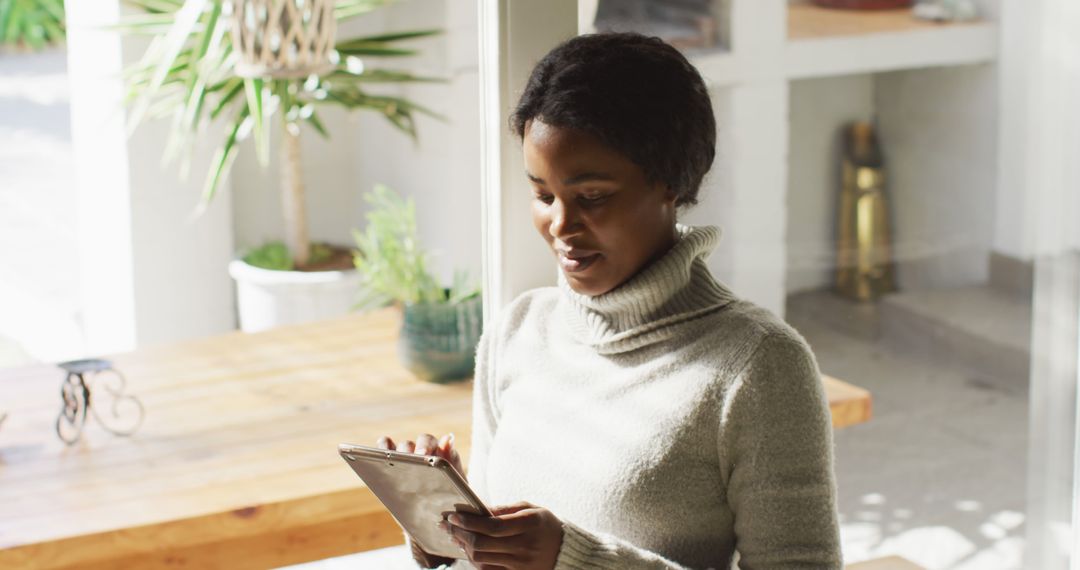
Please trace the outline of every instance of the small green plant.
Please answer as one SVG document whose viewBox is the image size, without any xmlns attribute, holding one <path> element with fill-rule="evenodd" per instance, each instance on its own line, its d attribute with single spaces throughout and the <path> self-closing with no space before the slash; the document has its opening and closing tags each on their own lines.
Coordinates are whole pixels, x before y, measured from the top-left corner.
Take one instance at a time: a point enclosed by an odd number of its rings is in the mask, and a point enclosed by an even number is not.
<svg viewBox="0 0 1080 570">
<path fill-rule="evenodd" d="M 57 44 L 65 40 L 65 25 L 64 0 L 0 0 L 0 44 L 17 47 L 28 47 L 33 50 L 40 50 L 51 44 Z"/>
<path fill-rule="evenodd" d="M 441 286 L 428 270 L 428 254 L 420 246 L 417 231 L 414 200 L 404 199 L 386 186 L 378 185 L 373 191 L 365 195 L 365 200 L 373 207 L 366 216 L 367 226 L 364 231 L 354 230 L 353 234 L 357 247 L 354 257 L 354 263 L 364 279 L 364 285 L 358 307 L 367 309 L 383 306 L 396 300 L 404 304 L 427 303 L 459 303 L 479 294 L 479 288 L 468 284 L 467 272 L 456 271 L 453 284 L 448 290 Z"/>
<path fill-rule="evenodd" d="M 287 271 L 295 270 L 296 266 L 289 249 L 283 242 L 275 241 L 263 245 L 251 250 L 242 257 L 243 261 L 252 266 L 270 270 Z M 321 243 L 312 243 L 310 250 L 310 265 L 316 265 L 330 259 L 333 255 L 333 249 L 328 245 Z"/>
<path fill-rule="evenodd" d="M 293 262 L 291 254 L 283 242 L 271 242 L 262 246 L 255 248 L 243 256 L 243 261 L 255 267 L 271 270 L 280 270 L 285 271 L 293 269 Z"/>
</svg>

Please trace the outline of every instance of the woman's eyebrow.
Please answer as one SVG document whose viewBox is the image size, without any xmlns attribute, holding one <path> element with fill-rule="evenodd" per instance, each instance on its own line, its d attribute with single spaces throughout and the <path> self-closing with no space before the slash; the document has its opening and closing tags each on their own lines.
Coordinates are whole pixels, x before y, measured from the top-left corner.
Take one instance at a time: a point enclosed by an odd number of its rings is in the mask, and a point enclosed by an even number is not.
<svg viewBox="0 0 1080 570">
<path fill-rule="evenodd" d="M 568 186 L 591 181 L 613 181 L 616 179 L 609 174 L 597 172 L 588 172 L 576 175 L 563 181 L 563 184 Z M 546 184 L 544 180 L 526 171 L 527 177 L 533 182 L 539 184 Z"/>
</svg>

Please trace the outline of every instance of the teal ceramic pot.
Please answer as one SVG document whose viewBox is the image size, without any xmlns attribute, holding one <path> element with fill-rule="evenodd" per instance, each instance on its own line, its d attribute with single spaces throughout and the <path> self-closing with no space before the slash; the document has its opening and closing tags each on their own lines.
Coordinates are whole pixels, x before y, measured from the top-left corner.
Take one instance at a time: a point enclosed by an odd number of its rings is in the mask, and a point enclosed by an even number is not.
<svg viewBox="0 0 1080 570">
<path fill-rule="evenodd" d="M 443 383 L 470 378 L 474 372 L 475 352 L 482 330 L 482 303 L 480 294 L 457 304 L 435 303 L 421 303 L 405 305 L 403 311 L 403 322 L 399 342 L 399 356 L 404 366 L 420 378 L 429 382 Z"/>
</svg>

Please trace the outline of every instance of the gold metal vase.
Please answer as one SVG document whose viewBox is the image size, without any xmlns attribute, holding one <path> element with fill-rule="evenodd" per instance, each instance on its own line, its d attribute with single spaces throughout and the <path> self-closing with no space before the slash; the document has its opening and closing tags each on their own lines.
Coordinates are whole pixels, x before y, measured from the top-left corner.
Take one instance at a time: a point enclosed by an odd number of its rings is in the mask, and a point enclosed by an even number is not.
<svg viewBox="0 0 1080 570">
<path fill-rule="evenodd" d="M 844 146 L 841 169 L 840 209 L 838 218 L 836 290 L 841 296 L 860 301 L 872 301 L 885 294 L 896 290 L 894 262 L 888 203 L 886 192 L 884 163 L 872 124 L 858 121 L 844 130 Z"/>
</svg>

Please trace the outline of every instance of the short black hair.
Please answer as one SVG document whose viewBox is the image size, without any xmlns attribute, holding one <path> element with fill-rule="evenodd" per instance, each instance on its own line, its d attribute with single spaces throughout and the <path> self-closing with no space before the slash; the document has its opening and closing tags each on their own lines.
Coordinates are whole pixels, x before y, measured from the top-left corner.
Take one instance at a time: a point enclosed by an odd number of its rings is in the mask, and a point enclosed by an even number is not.
<svg viewBox="0 0 1080 570">
<path fill-rule="evenodd" d="M 677 206 L 696 204 L 702 180 L 711 167 L 715 153 L 716 124 L 708 91 L 697 69 L 676 49 L 657 38 L 634 33 L 603 33 L 577 36 L 555 47 L 536 64 L 510 120 L 512 130 L 523 139 L 527 122 L 535 118 L 552 126 L 577 129 L 592 134 L 642 168 L 650 183 L 659 182 L 675 192 Z"/>
</svg>

